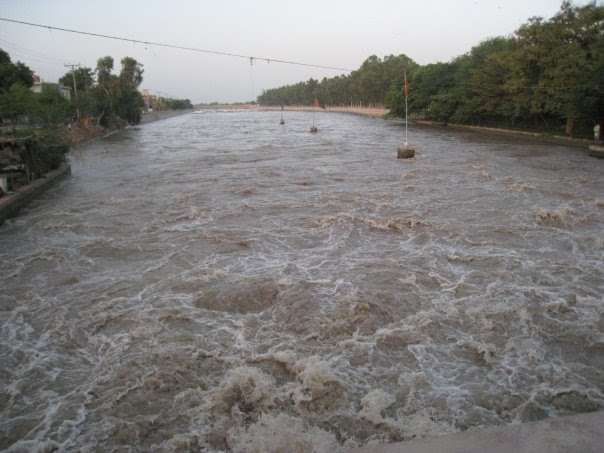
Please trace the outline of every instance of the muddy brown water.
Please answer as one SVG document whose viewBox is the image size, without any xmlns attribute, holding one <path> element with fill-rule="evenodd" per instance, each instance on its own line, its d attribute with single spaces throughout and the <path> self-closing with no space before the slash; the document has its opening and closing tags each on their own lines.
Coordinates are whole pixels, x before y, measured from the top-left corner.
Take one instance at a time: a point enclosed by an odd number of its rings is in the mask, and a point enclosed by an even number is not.
<svg viewBox="0 0 604 453">
<path fill-rule="evenodd" d="M 417 153 L 413 160 L 396 160 L 396 150 L 405 134 L 401 124 L 351 115 L 317 113 L 318 134 L 307 133 L 312 120 L 309 112 L 287 112 L 284 126 L 279 125 L 279 112 L 218 112 L 186 115 L 125 130 L 80 146 L 71 153 L 72 175 L 0 229 L 0 448 L 16 451 L 225 451 L 328 451 L 601 409 L 604 405 L 604 161 L 590 158 L 580 149 L 494 135 L 410 126 L 409 138 Z"/>
</svg>

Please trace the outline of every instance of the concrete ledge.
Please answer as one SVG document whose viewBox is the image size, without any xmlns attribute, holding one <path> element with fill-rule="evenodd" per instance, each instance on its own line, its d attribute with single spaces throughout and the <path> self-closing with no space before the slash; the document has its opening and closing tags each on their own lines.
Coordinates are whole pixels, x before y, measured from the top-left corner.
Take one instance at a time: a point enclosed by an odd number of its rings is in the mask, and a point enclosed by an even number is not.
<svg viewBox="0 0 604 453">
<path fill-rule="evenodd" d="M 174 110 L 158 111 L 148 112 L 142 115 L 139 124 L 144 124 L 178 116 L 191 113 L 195 111 L 194 109 L 183 109 L 181 110 Z"/>
<path fill-rule="evenodd" d="M 69 174 L 71 170 L 69 165 L 63 163 L 59 168 L 46 174 L 42 177 L 32 182 L 26 186 L 21 187 L 15 192 L 4 196 L 0 198 L 0 225 L 7 219 L 16 216 L 21 209 L 44 192 L 56 182 Z"/>
<path fill-rule="evenodd" d="M 576 452 L 587 453 L 604 451 L 604 412 L 594 412 L 548 419 L 542 421 L 493 427 L 478 431 L 457 433 L 434 438 L 423 439 L 390 444 L 386 444 L 354 450 L 358 452 L 383 453 L 393 453 L 397 452 L 414 453 L 442 452 L 453 453 L 476 453 L 480 452 L 501 453 L 518 452 L 551 453 Z"/>
<path fill-rule="evenodd" d="M 594 145 L 590 146 L 589 147 L 589 155 L 595 157 L 604 158 L 604 146 Z"/>
</svg>

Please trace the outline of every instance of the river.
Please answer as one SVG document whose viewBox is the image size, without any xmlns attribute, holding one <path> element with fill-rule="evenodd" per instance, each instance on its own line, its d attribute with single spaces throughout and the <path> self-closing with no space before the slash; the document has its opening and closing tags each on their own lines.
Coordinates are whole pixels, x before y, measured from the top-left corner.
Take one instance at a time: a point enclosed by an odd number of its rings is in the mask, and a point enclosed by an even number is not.
<svg viewBox="0 0 604 453">
<path fill-rule="evenodd" d="M 602 409 L 604 405 L 604 163 L 576 148 L 501 135 L 412 126 L 409 138 L 417 153 L 413 160 L 395 159 L 405 131 L 400 123 L 344 114 L 316 112 L 317 134 L 310 134 L 311 112 L 285 112 L 285 126 L 279 125 L 280 112 L 219 111 L 190 114 L 132 128 L 84 144 L 70 152 L 72 175 L 0 228 L 0 448 L 12 451 L 329 451 Z"/>
</svg>

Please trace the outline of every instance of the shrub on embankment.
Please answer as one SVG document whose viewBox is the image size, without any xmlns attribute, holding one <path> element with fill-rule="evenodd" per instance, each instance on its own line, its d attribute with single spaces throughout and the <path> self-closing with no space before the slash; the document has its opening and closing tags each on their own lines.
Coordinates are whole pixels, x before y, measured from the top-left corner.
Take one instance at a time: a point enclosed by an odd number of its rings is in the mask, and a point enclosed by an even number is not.
<svg viewBox="0 0 604 453">
<path fill-rule="evenodd" d="M 65 162 L 65 156 L 69 149 L 69 138 L 58 129 L 48 129 L 31 129 L 19 131 L 15 130 L 8 135 L 0 137 L 1 146 L 0 151 L 0 172 L 8 175 L 9 190 L 13 190 L 20 186 L 26 185 L 58 167 Z"/>
</svg>

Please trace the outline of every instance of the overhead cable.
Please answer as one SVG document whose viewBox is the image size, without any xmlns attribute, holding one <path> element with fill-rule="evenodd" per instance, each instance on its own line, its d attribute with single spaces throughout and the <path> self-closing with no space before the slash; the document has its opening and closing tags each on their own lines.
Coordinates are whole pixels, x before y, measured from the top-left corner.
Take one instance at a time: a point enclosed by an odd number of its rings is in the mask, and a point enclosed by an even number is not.
<svg viewBox="0 0 604 453">
<path fill-rule="evenodd" d="M 348 72 L 354 71 L 349 69 L 298 62 L 271 58 L 250 56 L 232 53 L 203 49 L 183 46 L 135 39 L 89 32 L 63 28 L 40 24 L 33 23 L 10 19 L 0 17 L 2 21 L 41 28 L 97 37 L 122 41 L 147 45 L 177 49 L 233 57 L 244 58 L 251 61 L 256 60 L 261 60 L 269 63 L 273 62 L 278 63 L 310 67 Z"/>
<path fill-rule="evenodd" d="M 19 54 L 31 60 L 47 64 L 53 64 L 62 65 L 64 61 L 55 57 L 31 50 L 13 43 L 4 39 L 0 35 L 0 45 L 7 48 L 11 49 L 11 53 L 15 54 Z"/>
</svg>

